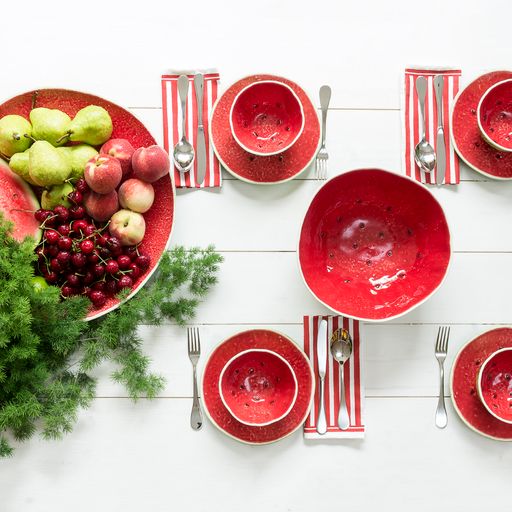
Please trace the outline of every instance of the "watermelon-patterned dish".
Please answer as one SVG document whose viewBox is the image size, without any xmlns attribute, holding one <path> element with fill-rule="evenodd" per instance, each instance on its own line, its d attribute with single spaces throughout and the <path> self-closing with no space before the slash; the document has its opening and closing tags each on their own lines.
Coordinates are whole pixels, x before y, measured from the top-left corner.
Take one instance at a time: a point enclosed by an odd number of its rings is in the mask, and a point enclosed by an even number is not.
<svg viewBox="0 0 512 512">
<path fill-rule="evenodd" d="M 452 112 L 451 134 L 454 147 L 460 158 L 472 169 L 490 178 L 500 180 L 512 180 L 512 153 L 498 150 L 486 142 L 479 129 L 477 111 L 480 100 L 489 88 L 501 81 L 512 79 L 512 71 L 495 71 L 480 76 L 460 91 L 455 99 Z"/>
<path fill-rule="evenodd" d="M 485 332 L 462 347 L 455 359 L 451 374 L 451 396 L 456 411 L 465 424 L 474 431 L 484 436 L 497 440 L 506 441 L 512 441 L 512 425 L 497 418 L 488 411 L 480 399 L 478 391 L 478 378 L 481 367 L 489 356 L 500 350 L 507 348 L 512 348 L 512 328 L 505 327 L 495 329 Z"/>
<path fill-rule="evenodd" d="M 449 228 L 441 205 L 425 187 L 409 178 L 387 171 L 376 169 L 362 169 L 347 172 L 328 180 L 315 195 L 306 213 L 300 233 L 298 250 L 299 266 L 306 286 L 319 301 L 339 314 L 366 321 L 381 321 L 399 317 L 425 301 L 439 288 L 446 275 L 451 255 Z"/>
<path fill-rule="evenodd" d="M 256 184 L 275 184 L 289 181 L 308 168 L 313 161 L 319 148 L 320 140 L 320 126 L 317 112 L 312 102 L 301 87 L 288 79 L 272 75 L 254 75 L 242 79 L 231 85 L 217 101 L 214 107 L 210 121 L 210 131 L 213 148 L 219 160 L 224 168 L 236 177 L 244 181 Z M 289 87 L 298 98 L 303 107 L 304 121 L 304 126 L 300 135 L 290 148 L 278 154 L 267 156 L 258 156 L 243 149 L 233 136 L 230 125 L 230 114 L 233 103 L 238 94 L 249 85 L 263 81 L 269 81 L 281 83 Z"/>
<path fill-rule="evenodd" d="M 274 442 L 284 438 L 296 431 L 304 422 L 310 410 L 314 389 L 314 379 L 310 363 L 304 352 L 289 338 L 274 331 L 258 329 L 241 332 L 220 343 L 210 354 L 205 364 L 201 383 L 204 407 L 207 415 L 214 425 L 221 431 L 230 437 L 244 443 L 260 445 Z M 276 353 L 288 363 L 296 376 L 297 384 L 297 396 L 290 411 L 281 419 L 265 426 L 253 426 L 240 422 L 231 414 L 222 401 L 219 389 L 219 383 L 223 369 L 232 358 L 246 351 L 255 349 L 270 351 Z"/>
<path fill-rule="evenodd" d="M 8 100 L 0 105 L 0 118 L 9 114 L 17 114 L 28 119 L 31 110 L 37 107 L 45 107 L 51 109 L 58 109 L 73 117 L 81 109 L 89 105 L 96 105 L 107 110 L 112 120 L 113 128 L 111 139 L 127 139 L 135 149 L 155 145 L 155 140 L 144 125 L 132 114 L 125 109 L 111 102 L 96 96 L 76 91 L 61 89 L 40 89 L 19 95 Z M 150 257 L 149 267 L 136 278 L 132 280 L 131 297 L 144 285 L 156 269 L 160 259 L 169 241 L 173 225 L 174 215 L 175 191 L 170 175 L 168 173 L 154 183 L 155 196 L 153 204 L 149 210 L 143 214 L 146 226 L 145 236 L 139 246 L 140 251 Z M 92 307 L 87 319 L 91 320 L 102 316 L 119 306 L 119 300 L 112 296 L 100 307 Z M 4 211 L 9 208 L 9 203 L 15 207 L 18 203 L 15 196 L 12 192 L 14 188 L 0 188 L 0 205 Z"/>
<path fill-rule="evenodd" d="M 235 355 L 227 362 L 222 371 L 219 380 L 219 392 L 224 405 L 237 420 L 247 425 L 258 426 L 269 425 L 284 418 L 291 410 L 296 400 L 298 391 L 295 373 L 288 362 L 280 355 L 272 351 L 261 349 L 251 349 Z"/>
<path fill-rule="evenodd" d="M 477 119 L 481 133 L 485 140 L 492 146 L 501 151 L 512 152 L 512 79 L 496 83 L 486 91 L 480 100 L 477 111 Z"/>
<path fill-rule="evenodd" d="M 478 375 L 478 391 L 480 399 L 490 414 L 491 414 L 501 421 L 512 424 L 512 348 L 503 348 L 491 354 L 482 365 Z"/>
</svg>

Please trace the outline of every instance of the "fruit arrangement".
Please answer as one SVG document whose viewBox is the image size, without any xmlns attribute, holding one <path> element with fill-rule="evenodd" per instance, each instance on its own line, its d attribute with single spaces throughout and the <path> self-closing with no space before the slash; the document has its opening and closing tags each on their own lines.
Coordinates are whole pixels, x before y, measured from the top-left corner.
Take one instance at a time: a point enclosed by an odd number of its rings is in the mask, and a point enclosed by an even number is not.
<svg viewBox="0 0 512 512">
<path fill-rule="evenodd" d="M 101 308 L 108 300 L 123 290 L 132 288 L 136 280 L 146 272 L 151 263 L 149 255 L 142 253 L 139 246 L 144 239 L 146 224 L 143 214 L 150 210 L 156 197 L 152 183 L 169 173 L 170 164 L 167 152 L 156 145 L 135 149 L 127 139 L 112 138 L 113 124 L 108 111 L 101 106 L 87 105 L 76 113 L 73 119 L 61 110 L 42 107 L 31 109 L 28 121 L 24 116 L 8 114 L 0 119 L 0 152 L 12 171 L 32 187 L 40 199 L 41 206 L 32 215 L 43 233 L 36 247 L 38 272 L 49 285 L 59 286 L 63 299 L 77 294 L 87 296 L 96 308 Z M 35 227 L 31 226 L 25 234 L 33 235 Z"/>
</svg>

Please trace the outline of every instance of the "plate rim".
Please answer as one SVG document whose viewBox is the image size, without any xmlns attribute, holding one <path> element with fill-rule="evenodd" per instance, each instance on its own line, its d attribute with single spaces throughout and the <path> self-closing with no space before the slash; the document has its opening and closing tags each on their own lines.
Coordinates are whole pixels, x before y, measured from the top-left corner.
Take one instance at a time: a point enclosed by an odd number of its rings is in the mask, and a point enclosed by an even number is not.
<svg viewBox="0 0 512 512">
<path fill-rule="evenodd" d="M 321 145 L 321 128 L 319 114 L 308 92 L 295 81 L 282 76 L 269 73 L 255 73 L 248 75 L 246 75 L 232 82 L 217 98 L 213 106 L 208 123 L 210 138 L 213 150 L 222 167 L 237 179 L 251 184 L 265 186 L 277 185 L 291 181 L 306 171 L 312 164 L 316 157 Z M 242 176 L 238 174 L 227 166 L 219 154 L 212 133 L 212 121 L 217 108 L 218 104 L 227 91 L 234 85 L 243 80 L 257 76 L 267 76 L 274 77 L 271 79 L 276 81 L 283 80 L 287 80 L 300 87 L 314 108 L 319 126 L 319 134 L 317 146 L 313 156 L 303 168 L 291 177 L 276 181 L 255 181 Z"/>
<path fill-rule="evenodd" d="M 236 332 L 223 339 L 212 348 L 207 357 L 203 366 L 200 383 L 201 396 L 205 413 L 211 423 L 221 432 L 227 436 L 243 444 L 257 446 L 267 445 L 275 443 L 284 439 L 295 433 L 304 423 L 310 413 L 315 393 L 316 384 L 315 375 L 310 361 L 303 349 L 292 339 L 287 335 L 273 329 L 263 328 L 254 328 Z M 296 347 L 306 362 L 310 372 L 311 380 L 311 390 L 309 403 L 304 416 L 294 429 L 289 432 L 273 440 L 261 442 L 254 442 L 241 439 L 223 429 L 212 417 L 204 399 L 204 381 L 205 371 L 213 355 L 221 345 L 238 335 L 250 332 L 253 331 L 268 331 L 284 338 Z"/>
</svg>

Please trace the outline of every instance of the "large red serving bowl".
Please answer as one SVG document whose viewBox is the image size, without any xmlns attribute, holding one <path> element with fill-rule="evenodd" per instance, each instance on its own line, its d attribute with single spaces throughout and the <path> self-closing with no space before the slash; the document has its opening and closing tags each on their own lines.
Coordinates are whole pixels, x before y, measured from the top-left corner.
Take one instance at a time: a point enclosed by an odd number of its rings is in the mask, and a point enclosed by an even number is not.
<svg viewBox="0 0 512 512">
<path fill-rule="evenodd" d="M 302 133 L 305 121 L 302 103 L 291 87 L 281 81 L 265 80 L 249 84 L 237 94 L 230 111 L 230 125 L 233 137 L 242 148 L 251 153 L 262 156 L 266 156 L 278 154 L 288 149 L 295 143 Z"/>
<path fill-rule="evenodd" d="M 247 425 L 256 426 L 266 426 L 281 420 L 289 413 L 296 401 L 298 390 L 297 378 L 290 364 L 281 355 L 266 349 L 249 349 L 233 356 L 225 365 L 219 377 L 219 391 L 223 404 L 238 421 Z"/>
<path fill-rule="evenodd" d="M 92 104 L 101 106 L 107 110 L 112 118 L 113 126 L 112 138 L 125 138 L 136 148 L 149 146 L 157 143 L 154 138 L 141 121 L 136 118 L 131 112 L 107 100 L 91 94 L 65 89 L 38 89 L 18 95 L 0 104 L 0 118 L 8 114 L 18 114 L 28 119 L 30 111 L 36 107 L 43 107 L 62 110 L 72 117 L 82 108 Z M 169 242 L 172 230 L 174 217 L 175 191 L 171 176 L 168 174 L 153 184 L 155 191 L 155 200 L 150 210 L 144 214 L 146 225 L 146 234 L 140 246 L 140 250 L 151 257 L 151 263 L 149 269 L 135 281 L 130 298 L 145 284 L 156 269 L 163 253 Z M 121 302 L 112 297 L 102 308 L 91 308 L 86 320 L 96 319 L 117 308 Z"/>
<path fill-rule="evenodd" d="M 426 187 L 406 177 L 387 171 L 376 169 L 363 169 L 347 172 L 330 180 L 317 192 L 308 209 L 301 228 L 298 251 L 300 269 L 306 285 L 319 301 L 337 313 L 361 320 L 372 321 L 388 320 L 403 315 L 429 298 L 438 288 L 446 275 L 451 255 L 449 228 L 442 208 Z"/>
</svg>

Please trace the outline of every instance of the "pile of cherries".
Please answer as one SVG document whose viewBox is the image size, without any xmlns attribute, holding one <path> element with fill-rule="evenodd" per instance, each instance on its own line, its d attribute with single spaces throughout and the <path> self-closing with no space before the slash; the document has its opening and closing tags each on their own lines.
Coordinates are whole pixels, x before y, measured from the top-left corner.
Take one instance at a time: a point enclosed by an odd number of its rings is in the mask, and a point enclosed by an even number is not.
<svg viewBox="0 0 512 512">
<path fill-rule="evenodd" d="M 108 233 L 108 223 L 98 223 L 88 216 L 82 204 L 84 194 L 89 190 L 85 179 L 79 179 L 68 197 L 72 205 L 68 208 L 59 205 L 52 210 L 38 209 L 33 216 L 40 222 L 43 230 L 43 237 L 36 249 L 38 260 L 38 270 L 49 284 L 59 286 L 64 298 L 76 295 L 86 295 L 96 307 L 102 307 L 109 297 L 113 297 L 124 289 L 131 289 L 136 279 L 149 268 L 150 262 L 149 256 L 142 254 L 137 246 L 122 246 L 120 240 Z"/>
</svg>

